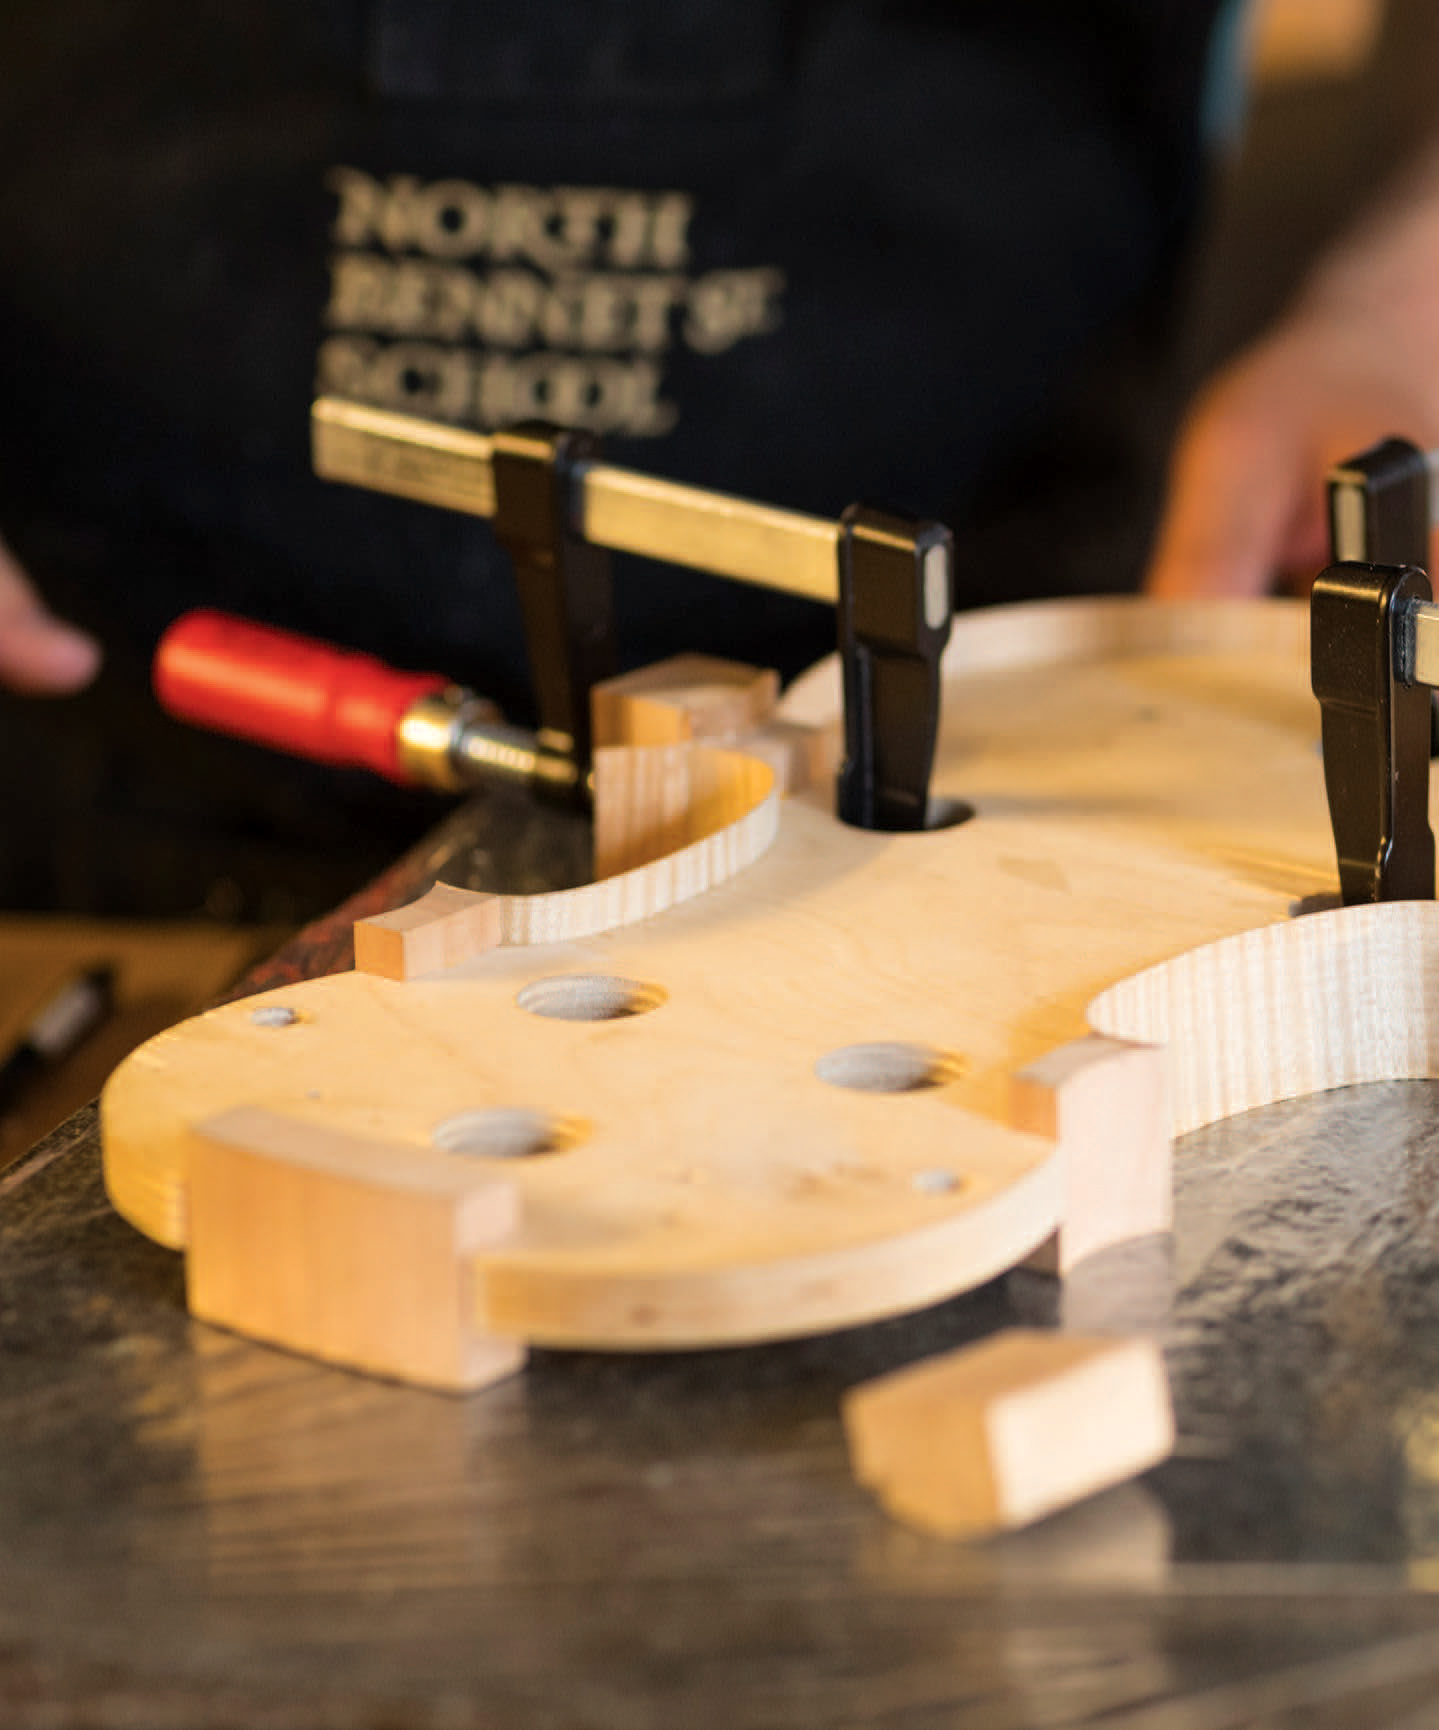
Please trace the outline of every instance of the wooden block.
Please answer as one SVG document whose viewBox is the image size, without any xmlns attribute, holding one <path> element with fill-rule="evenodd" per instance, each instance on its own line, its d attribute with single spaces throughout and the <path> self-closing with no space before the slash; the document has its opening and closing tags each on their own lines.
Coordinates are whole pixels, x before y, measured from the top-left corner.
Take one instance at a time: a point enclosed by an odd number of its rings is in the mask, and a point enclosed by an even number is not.
<svg viewBox="0 0 1439 1730">
<path fill-rule="evenodd" d="M 778 698 L 778 676 L 774 671 L 703 655 L 688 653 L 597 684 L 591 693 L 593 745 L 658 745 L 736 740 L 758 727 L 771 715 Z"/>
<path fill-rule="evenodd" d="M 1167 1457 L 1175 1436 L 1167 1379 L 1160 1348 L 1150 1340 L 1089 1337 L 1015 1329 L 860 1386 L 845 1396 L 843 1415 L 853 1472 L 898 1519 L 944 1537 L 975 1536 L 1019 1527 L 1137 1474 Z"/>
<path fill-rule="evenodd" d="M 1061 1227 L 1026 1263 L 1042 1272 L 1065 1274 L 1088 1255 L 1128 1239 L 1168 1232 L 1172 1226 L 1172 1160 L 1164 1053 L 1156 1048 L 1092 1034 L 1052 1051 L 1011 1078 L 1011 1118 L 1013 1126 L 1060 1143 L 1063 1177 Z"/>
<path fill-rule="evenodd" d="M 202 1122 L 190 1136 L 187 1195 L 189 1238 L 186 1290 L 193 1315 L 261 1340 L 369 1372 L 454 1391 L 476 1388 L 514 1372 L 525 1359 L 522 1342 L 474 1332 L 470 1263 L 476 1251 L 508 1239 L 518 1224 L 518 1188 L 472 1161 L 401 1143 L 373 1141 L 250 1106 Z"/>
<path fill-rule="evenodd" d="M 772 718 L 738 741 L 741 749 L 764 760 L 774 771 L 781 796 L 796 794 L 835 776 L 841 752 L 839 728 L 832 726 L 812 725 Z"/>
<path fill-rule="evenodd" d="M 501 898 L 437 883 L 423 898 L 396 910 L 357 921 L 354 928 L 356 971 L 401 981 L 449 969 L 501 944 L 503 937 L 503 907 Z"/>
</svg>

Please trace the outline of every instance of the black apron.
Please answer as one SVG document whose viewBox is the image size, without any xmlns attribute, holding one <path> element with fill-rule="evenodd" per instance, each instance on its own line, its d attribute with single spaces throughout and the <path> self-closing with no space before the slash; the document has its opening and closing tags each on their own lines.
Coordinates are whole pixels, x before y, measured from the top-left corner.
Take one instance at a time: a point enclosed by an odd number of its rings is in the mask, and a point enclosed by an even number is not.
<svg viewBox="0 0 1439 1730">
<path fill-rule="evenodd" d="M 853 0 L 784 6 L 768 0 L 247 0 L 6 0 L 0 21 L 0 525 L 52 597 L 106 636 L 112 689 L 139 688 L 156 636 L 186 606 L 214 603 L 451 674 L 526 717 L 529 684 L 509 574 L 484 524 L 318 482 L 309 473 L 307 410 L 316 387 L 477 427 L 538 414 L 597 427 L 614 461 L 826 515 L 857 499 L 945 519 L 963 532 L 1016 493 L 1043 513 L 1045 451 L 1095 359 L 1162 306 L 1196 208 L 1203 159 L 1197 117 L 1215 5 L 1198 0 Z M 694 647 L 798 669 L 831 645 L 825 608 L 636 562 L 617 571 L 620 653 L 626 665 Z M 1065 587 L 1058 563 L 988 553 L 960 564 L 961 605 Z M 174 751 L 146 734 L 152 761 Z"/>
</svg>

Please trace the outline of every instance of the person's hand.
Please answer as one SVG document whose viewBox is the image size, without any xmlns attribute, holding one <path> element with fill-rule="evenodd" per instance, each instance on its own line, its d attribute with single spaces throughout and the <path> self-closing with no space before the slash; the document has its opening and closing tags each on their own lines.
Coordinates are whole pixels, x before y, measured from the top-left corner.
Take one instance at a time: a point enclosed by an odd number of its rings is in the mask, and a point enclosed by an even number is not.
<svg viewBox="0 0 1439 1730">
<path fill-rule="evenodd" d="M 91 637 L 54 617 L 46 608 L 11 552 L 0 542 L 0 686 L 26 695 L 61 695 L 75 692 L 88 684 L 99 667 L 100 648 Z"/>
<path fill-rule="evenodd" d="M 1401 436 L 1427 449 L 1439 444 L 1439 157 L 1436 150 L 1375 215 L 1323 261 L 1293 310 L 1274 330 L 1222 369 L 1196 399 L 1176 444 L 1165 511 L 1145 588 L 1159 596 L 1250 595 L 1312 579 L 1328 560 L 1324 477 L 1329 467 L 1384 437 Z"/>
</svg>

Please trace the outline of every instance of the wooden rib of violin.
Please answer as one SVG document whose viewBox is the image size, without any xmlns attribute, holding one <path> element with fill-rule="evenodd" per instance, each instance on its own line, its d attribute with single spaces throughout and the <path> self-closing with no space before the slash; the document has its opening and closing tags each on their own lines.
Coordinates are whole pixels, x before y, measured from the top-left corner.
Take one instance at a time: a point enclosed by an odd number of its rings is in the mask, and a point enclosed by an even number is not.
<svg viewBox="0 0 1439 1730">
<path fill-rule="evenodd" d="M 1107 987 L 1203 944 L 1257 927 L 1287 928 L 1290 905 L 1335 883 L 1300 605 L 1110 601 L 1032 605 L 958 620 L 950 651 L 935 792 L 974 804 L 979 817 L 958 827 L 910 837 L 855 832 L 834 821 L 827 787 L 787 800 L 770 850 L 710 892 L 645 917 L 645 900 L 605 884 L 506 908 L 505 944 L 441 975 L 404 982 L 347 974 L 225 1007 L 158 1038 L 118 1071 L 103 1100 L 107 1176 L 117 1207 L 149 1234 L 179 1248 L 186 1239 L 184 1145 L 191 1126 L 239 1103 L 424 1150 L 454 1121 L 518 1113 L 555 1129 L 503 1168 L 523 1203 L 515 1236 L 474 1257 L 475 1325 L 538 1343 L 639 1348 L 770 1338 L 876 1318 L 962 1290 L 1033 1253 L 1060 1225 L 1068 1176 L 1124 1152 L 1104 1130 L 1105 1100 L 1079 1107 L 1087 1061 L 1036 1118 L 1015 1110 L 1015 1074 L 1091 1033 L 1085 1009 Z M 782 707 L 781 720 L 832 728 L 839 694 L 832 667 L 806 677 Z M 1122 1203 L 1095 1241 L 1154 1212 Z M 1143 1027 L 1100 1019 L 1105 1037 L 1149 1044 Z M 1066 1110 L 1090 1150 L 1079 1161 L 1063 1153 Z M 293 1011 L 283 1026 L 256 1024 L 266 1006 Z"/>
<path fill-rule="evenodd" d="M 1096 999 L 1089 1013 L 1094 1025 L 1120 1037 L 1151 1041 L 1164 1047 L 1174 1135 L 1279 1099 L 1374 1080 L 1439 1078 L 1439 903 L 1391 902 L 1310 913 L 1291 922 L 1242 933 L 1172 959 L 1118 983 Z"/>
<path fill-rule="evenodd" d="M 503 898 L 438 883 L 416 902 L 389 912 L 360 919 L 354 926 L 355 970 L 395 980 L 403 980 L 452 968 L 498 945 L 504 937 Z"/>
</svg>

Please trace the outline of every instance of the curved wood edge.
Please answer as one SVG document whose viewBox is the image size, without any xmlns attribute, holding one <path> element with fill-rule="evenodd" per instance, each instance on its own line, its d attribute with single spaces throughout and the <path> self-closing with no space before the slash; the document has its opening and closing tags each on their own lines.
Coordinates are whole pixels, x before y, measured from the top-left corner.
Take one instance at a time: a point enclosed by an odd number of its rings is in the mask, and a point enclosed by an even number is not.
<svg viewBox="0 0 1439 1730">
<path fill-rule="evenodd" d="M 1178 1135 L 1247 1109 L 1328 1089 L 1371 1081 L 1439 1077 L 1439 903 L 1396 902 L 1313 913 L 1215 942 L 1139 973 L 1107 989 L 1088 1006 L 1088 1023 L 1105 1036 L 1163 1047 L 1169 1088 L 1171 1133 Z"/>
<path fill-rule="evenodd" d="M 574 889 L 505 900 L 504 941 L 513 946 L 567 941 L 646 920 L 722 884 L 763 855 L 778 833 L 780 790 L 772 764 L 741 749 L 726 750 L 704 745 L 679 744 L 654 747 L 605 747 L 594 754 L 594 783 L 597 881 Z"/>
<path fill-rule="evenodd" d="M 545 1347 L 634 1351 L 721 1348 L 818 1334 L 908 1313 L 968 1291 L 1013 1268 L 1056 1228 L 1062 1192 L 1061 1164 L 1053 1154 L 976 1202 L 945 1212 L 928 1224 L 831 1250 L 652 1275 L 620 1271 L 579 1275 L 507 1259 L 503 1245 L 480 1252 L 472 1262 L 475 1332 Z M 1018 1144 L 1028 1139 L 977 1117 L 957 1128 L 957 1135 Z"/>
<path fill-rule="evenodd" d="M 584 1270 L 511 1251 L 519 1215 L 494 1223 L 514 1186 L 492 1167 L 458 1166 L 429 1150 L 372 1143 L 247 1109 L 198 1127 L 190 1137 L 191 1174 L 223 1228 L 205 1240 L 204 1219 L 192 1201 L 190 1286 L 198 1315 L 339 1362 L 440 1386 L 468 1387 L 513 1367 L 514 1344 L 621 1350 L 698 1349 L 795 1337 L 874 1321 L 952 1297 L 1036 1255 L 1055 1272 L 1119 1241 L 1167 1231 L 1170 1221 L 1169 1141 L 1159 1052 L 1091 1035 L 1050 1053 L 1017 1076 L 1006 1123 L 957 1111 L 950 1135 L 959 1161 L 1030 1167 L 958 1208 L 938 1201 L 934 1219 L 828 1249 L 645 1271 L 617 1262 Z M 348 1276 L 287 1285 L 290 1309 L 240 1276 L 259 1251 L 233 1221 L 285 1219 L 341 1215 L 356 1222 L 345 1235 Z M 434 1326 L 396 1328 L 417 1306 L 395 1245 L 394 1217 L 415 1214 L 424 1222 L 479 1203 L 485 1208 L 481 1242 L 450 1232 L 469 1305 L 463 1320 L 456 1315 L 453 1279 L 434 1301 Z M 391 1298 L 367 1321 L 365 1304 L 332 1302 L 335 1286 L 363 1282 L 353 1268 L 391 1268 Z M 293 1259 L 308 1266 L 321 1255 L 298 1254 L 300 1225 L 293 1226 Z M 431 1283 L 435 1243 L 423 1239 Z M 393 1192 L 393 1213 L 374 1198 Z M 353 1247 L 368 1231 L 371 1247 Z"/>
<path fill-rule="evenodd" d="M 730 1346 L 832 1330 L 922 1308 L 1002 1273 L 1051 1239 L 1057 1271 L 1114 1242 L 1168 1228 L 1168 1149 L 1159 1052 L 1093 1035 L 1052 1052 L 1017 1077 L 1008 1124 L 957 1113 L 952 1131 L 957 1153 L 1010 1161 L 1021 1143 L 1047 1143 L 1047 1156 L 977 1200 L 905 1230 L 822 1250 L 644 1272 L 621 1264 L 582 1271 L 510 1253 L 524 1205 L 505 1173 L 407 1144 L 374 1141 L 245 1106 L 192 1128 L 186 1140 L 187 1285 L 192 1313 L 221 1326 L 342 1365 L 454 1391 L 476 1388 L 519 1367 L 525 1345 L 634 1351 Z M 254 1269 L 278 1264 L 290 1270 L 283 1280 L 255 1280 Z"/>
<path fill-rule="evenodd" d="M 1126 595 L 1036 601 L 981 609 L 961 620 L 947 648 L 942 668 L 946 676 L 1143 656 L 1228 654 L 1289 655 L 1307 665 L 1309 646 L 1309 611 L 1306 601 L 1296 599 L 1162 600 Z"/>
<path fill-rule="evenodd" d="M 780 790 L 774 767 L 758 755 L 700 745 L 678 744 L 653 747 L 608 747 L 594 754 L 596 881 L 571 889 L 526 896 L 491 895 L 438 885 L 416 903 L 355 922 L 355 970 L 401 981 L 454 968 L 497 945 L 523 946 L 572 940 L 640 922 L 716 887 L 761 857 L 777 835 Z"/>
<path fill-rule="evenodd" d="M 450 1159 L 413 1143 L 354 1135 L 263 1108 L 242 1105 L 188 1128 L 184 1135 L 185 1185 L 174 1201 L 179 1235 L 166 1246 L 185 1250 L 188 1305 L 199 1319 L 349 1368 L 453 1391 L 478 1387 L 517 1368 L 528 1345 L 633 1351 L 726 1347 L 820 1333 L 912 1311 L 956 1295 L 1009 1270 L 1059 1229 L 1066 1186 L 1065 1150 L 1015 1128 L 955 1112 L 958 1146 L 1025 1169 L 959 1206 L 937 1196 L 933 1218 L 898 1232 L 878 1233 L 838 1247 L 647 1272 L 619 1265 L 580 1272 L 510 1251 L 525 1209 L 518 1186 L 492 1163 Z M 283 1277 L 257 1277 L 258 1269 L 283 1270 Z"/>
</svg>

